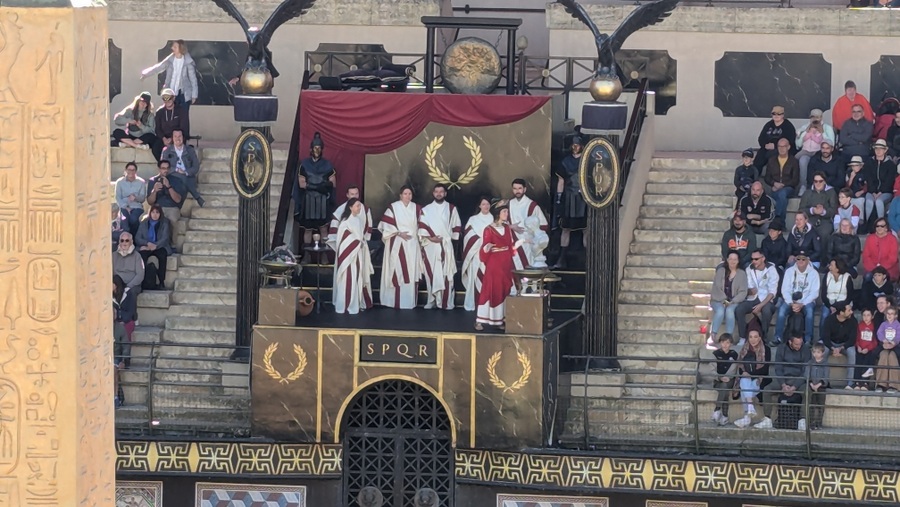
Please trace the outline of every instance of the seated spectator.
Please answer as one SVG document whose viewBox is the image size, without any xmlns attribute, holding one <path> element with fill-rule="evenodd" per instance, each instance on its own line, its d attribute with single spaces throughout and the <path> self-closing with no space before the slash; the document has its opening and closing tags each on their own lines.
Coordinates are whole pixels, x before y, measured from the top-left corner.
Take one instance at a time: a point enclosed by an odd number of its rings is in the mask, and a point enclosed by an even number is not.
<svg viewBox="0 0 900 507">
<path fill-rule="evenodd" d="M 165 216 L 171 221 L 171 225 L 174 227 L 180 219 L 181 213 L 180 207 L 186 192 L 183 180 L 178 177 L 169 177 L 170 163 L 166 160 L 162 160 L 158 162 L 158 174 L 150 178 L 147 183 L 147 203 L 151 205 L 157 204 L 161 206 Z"/>
<path fill-rule="evenodd" d="M 858 296 L 858 306 L 863 309 L 868 308 L 874 311 L 879 310 L 884 310 L 878 308 L 878 302 L 880 297 L 891 297 L 894 293 L 894 287 L 888 276 L 887 270 L 883 266 L 878 266 L 872 270 L 868 279 L 864 280 Z"/>
<path fill-rule="evenodd" d="M 821 340 L 833 357 L 845 357 L 847 366 L 846 378 L 847 382 L 845 388 L 852 389 L 853 385 L 853 378 L 856 355 L 855 344 L 859 325 L 853 314 L 853 306 L 850 300 L 832 303 L 830 315 L 820 324 Z"/>
<path fill-rule="evenodd" d="M 739 383 L 741 399 L 744 409 L 744 416 L 733 423 L 738 427 L 743 429 L 750 425 L 752 417 L 756 415 L 753 399 L 758 397 L 760 390 L 766 388 L 771 381 L 769 377 L 771 357 L 770 349 L 766 347 L 758 330 L 750 330 L 748 338 L 738 356 Z"/>
<path fill-rule="evenodd" d="M 808 404 L 809 416 L 809 430 L 822 429 L 826 399 L 826 392 L 830 385 L 830 370 L 826 353 L 826 346 L 820 343 L 812 346 L 811 351 L 812 357 L 805 371 L 805 376 L 808 380 L 809 398 Z M 798 422 L 798 429 L 803 430 L 807 428 Z"/>
<path fill-rule="evenodd" d="M 169 88 L 162 90 L 161 95 L 164 105 L 157 110 L 155 117 L 156 137 L 158 138 L 152 148 L 153 154 L 157 161 L 161 160 L 162 150 L 167 146 L 172 143 L 172 135 L 175 129 L 184 132 L 189 132 L 189 121 L 186 112 L 179 106 L 175 104 L 175 93 Z"/>
<path fill-rule="evenodd" d="M 865 210 L 866 198 L 868 191 L 868 183 L 866 174 L 862 171 L 863 165 L 862 157 L 858 156 L 853 156 L 848 165 L 846 188 L 850 189 L 852 193 L 851 202 L 863 211 Z M 858 233 L 865 234 L 868 230 L 864 220 L 857 228 Z"/>
<path fill-rule="evenodd" d="M 127 219 L 121 213 L 118 205 L 112 202 L 111 209 L 111 229 L 112 251 L 117 249 L 120 236 L 124 232 L 130 232 L 128 226 Z"/>
<path fill-rule="evenodd" d="M 823 244 L 827 241 L 834 229 L 833 218 L 837 209 L 838 199 L 834 189 L 827 185 L 824 174 L 816 173 L 813 177 L 813 184 L 810 191 L 804 194 L 800 203 L 800 209 L 808 214 L 810 224 L 815 230 Z"/>
<path fill-rule="evenodd" d="M 751 314 L 757 318 L 763 335 L 767 334 L 771 319 L 775 309 L 775 302 L 777 298 L 780 276 L 774 264 L 767 262 L 765 255 L 760 248 L 751 253 L 751 265 L 745 272 L 747 280 L 748 293 L 746 299 L 737 306 L 734 312 L 738 335 L 738 343 L 747 336 L 747 315 Z"/>
<path fill-rule="evenodd" d="M 144 263 L 141 256 L 137 251 L 133 243 L 133 236 L 128 232 L 122 232 L 119 239 L 118 249 L 112 254 L 112 262 L 113 274 L 121 277 L 127 286 L 136 297 L 141 292 L 141 287 L 144 277 Z"/>
<path fill-rule="evenodd" d="M 897 309 L 892 306 L 885 310 L 885 320 L 878 328 L 877 335 L 881 348 L 876 365 L 875 374 L 876 390 L 883 392 L 896 393 L 900 386 L 900 364 L 897 347 L 897 343 L 900 338 L 900 324 L 897 320 Z"/>
<path fill-rule="evenodd" d="M 870 390 L 868 379 L 874 376 L 874 367 L 877 363 L 879 342 L 876 339 L 876 329 L 873 320 L 874 311 L 869 308 L 862 308 L 862 321 L 858 323 L 857 333 L 855 342 L 856 356 L 853 389 L 866 391 Z"/>
<path fill-rule="evenodd" d="M 820 146 L 820 151 L 812 156 L 809 162 L 807 174 L 810 176 L 820 171 L 825 175 L 826 183 L 838 191 L 846 186 L 846 168 L 843 161 L 834 156 L 834 144 L 831 142 L 823 141 Z M 811 186 L 811 180 L 806 183 Z"/>
<path fill-rule="evenodd" d="M 718 337 L 718 348 L 712 353 L 716 360 L 716 377 L 713 383 L 713 387 L 717 393 L 716 407 L 711 419 L 719 425 L 724 425 L 728 423 L 728 416 L 731 394 L 735 384 L 737 369 L 738 352 L 732 349 L 734 339 L 730 334 L 725 333 Z"/>
<path fill-rule="evenodd" d="M 765 170 L 764 183 L 768 185 L 767 192 L 773 199 L 776 206 L 775 215 L 784 219 L 789 199 L 793 194 L 799 183 L 799 165 L 797 160 L 790 156 L 790 142 L 786 139 L 782 139 L 777 142 L 777 154 L 769 159 Z"/>
<path fill-rule="evenodd" d="M 739 200 L 737 211 L 744 216 L 755 234 L 766 234 L 770 223 L 774 216 L 774 211 L 775 207 L 772 198 L 765 194 L 763 186 L 759 181 L 754 181 L 750 187 L 749 194 Z"/>
<path fill-rule="evenodd" d="M 169 222 L 165 217 L 161 206 L 157 204 L 151 207 L 146 219 L 142 221 L 134 240 L 145 266 L 150 257 L 155 257 L 158 262 L 158 267 L 154 269 L 148 265 L 143 283 L 143 287 L 148 290 L 165 290 L 165 281 L 167 266 L 167 259 L 171 252 L 171 227 Z"/>
<path fill-rule="evenodd" d="M 870 234 L 866 239 L 862 257 L 864 272 L 867 278 L 871 277 L 871 274 L 876 267 L 881 266 L 886 270 L 891 281 L 897 281 L 900 276 L 900 266 L 898 266 L 898 243 L 897 239 L 894 235 L 889 233 L 886 220 L 883 218 L 878 218 L 875 223 L 875 234 Z"/>
<path fill-rule="evenodd" d="M 760 248 L 767 260 L 777 268 L 780 273 L 784 273 L 790 254 L 790 247 L 783 234 L 784 228 L 784 221 L 778 218 L 774 218 L 769 225 L 767 235 L 763 240 Z"/>
<path fill-rule="evenodd" d="M 846 219 L 850 225 L 850 233 L 855 235 L 860 222 L 861 212 L 860 208 L 852 203 L 852 191 L 848 188 L 842 188 L 838 193 L 838 205 L 833 218 L 834 233 L 840 231 L 841 222 Z"/>
<path fill-rule="evenodd" d="M 845 161 L 848 160 L 853 156 L 860 156 L 865 159 L 872 154 L 870 148 L 873 130 L 873 125 L 872 121 L 865 118 L 862 107 L 854 104 L 850 118 L 841 125 L 840 136 L 841 153 Z"/>
<path fill-rule="evenodd" d="M 198 183 L 197 178 L 200 168 L 200 162 L 196 152 L 193 146 L 185 144 L 183 133 L 179 128 L 172 131 L 172 143 L 165 148 L 162 153 L 162 159 L 168 161 L 175 175 L 182 178 L 186 191 L 192 195 L 200 207 L 203 207 L 205 202 L 198 190 Z"/>
<path fill-rule="evenodd" d="M 739 255 L 736 251 L 731 251 L 727 254 L 725 262 L 716 269 L 711 295 L 710 304 L 713 310 L 713 315 L 711 323 L 711 335 L 710 340 L 712 344 L 717 343 L 718 331 L 724 319 L 726 324 L 726 333 L 733 336 L 735 329 L 735 310 L 738 304 L 742 303 L 747 297 L 748 287 L 747 275 L 739 264 L 740 260 Z"/>
<path fill-rule="evenodd" d="M 803 393 L 806 382 L 806 367 L 812 358 L 809 346 L 799 334 L 792 334 L 788 341 L 777 348 L 773 364 L 774 375 L 771 383 L 767 385 L 763 392 L 763 405 L 765 417 L 753 427 L 760 429 L 769 429 L 773 428 L 772 417 L 778 396 L 782 394 L 790 396 L 798 392 Z M 805 426 L 805 422 L 799 426 Z"/>
<path fill-rule="evenodd" d="M 724 233 L 721 242 L 721 248 L 723 261 L 727 259 L 728 254 L 733 251 L 739 255 L 741 269 L 744 269 L 750 263 L 750 252 L 756 249 L 756 238 L 754 232 L 747 229 L 744 216 L 738 212 L 732 217 L 732 227 Z"/>
<path fill-rule="evenodd" d="M 889 226 L 895 235 L 900 233 L 900 199 L 897 198 L 900 197 L 900 177 L 895 179 L 892 199 L 888 211 L 887 217 Z"/>
<path fill-rule="evenodd" d="M 805 252 L 814 268 L 818 269 L 821 261 L 822 247 L 821 240 L 817 233 L 809 222 L 807 212 L 801 210 L 796 213 L 795 218 L 795 223 L 787 237 L 789 248 L 789 256 L 787 262 L 788 268 L 795 263 L 795 259 L 799 252 Z"/>
<path fill-rule="evenodd" d="M 869 184 L 866 196 L 866 218 L 872 217 L 873 206 L 878 217 L 884 217 L 886 208 L 893 196 L 893 191 L 897 177 L 897 166 L 887 155 L 887 146 L 884 140 L 878 139 L 874 145 L 875 155 L 867 159 L 864 164 L 863 170 L 866 174 L 866 178 Z"/>
<path fill-rule="evenodd" d="M 124 175 L 116 180 L 115 187 L 115 197 L 119 208 L 127 220 L 128 229 L 132 234 L 136 233 L 142 215 L 144 210 L 143 204 L 146 199 L 147 185 L 146 181 L 137 175 L 137 165 L 133 162 L 128 162 L 125 167 Z"/>
<path fill-rule="evenodd" d="M 759 170 L 753 164 L 753 150 L 748 148 L 742 152 L 742 164 L 736 167 L 734 177 L 735 195 L 739 204 L 742 198 L 750 192 L 751 185 L 759 179 Z"/>
<path fill-rule="evenodd" d="M 768 163 L 769 159 L 777 155 L 776 147 L 779 140 L 785 139 L 789 147 L 789 151 L 793 154 L 793 149 L 791 146 L 797 136 L 795 128 L 791 122 L 785 118 L 784 106 L 774 106 L 771 113 L 772 117 L 763 127 L 758 137 L 759 149 L 757 152 L 754 164 L 758 169 L 762 169 Z"/>
<path fill-rule="evenodd" d="M 805 124 L 800 128 L 796 140 L 796 148 L 798 151 L 795 156 L 799 160 L 800 174 L 800 181 L 801 187 L 798 193 L 801 197 L 807 188 L 812 185 L 810 175 L 807 171 L 811 158 L 819 152 L 823 143 L 828 143 L 833 145 L 835 141 L 835 136 L 833 128 L 822 121 L 823 112 L 819 109 L 813 109 L 810 113 L 810 121 Z"/>
<path fill-rule="evenodd" d="M 856 85 L 851 79 L 845 82 L 845 94 L 839 97 L 832 108 L 832 117 L 833 125 L 840 128 L 846 120 L 850 119 L 853 106 L 857 105 L 861 107 L 864 112 L 862 116 L 870 122 L 874 122 L 874 113 L 868 100 L 861 94 L 857 92 Z"/>
<path fill-rule="evenodd" d="M 885 138 L 889 146 L 889 155 L 893 157 L 896 163 L 898 157 L 900 157 L 900 112 L 896 112 L 893 121 L 888 129 Z"/>
<path fill-rule="evenodd" d="M 774 344 L 780 344 L 784 335 L 786 323 L 789 316 L 799 316 L 802 312 L 805 323 L 804 331 L 800 333 L 808 343 L 812 341 L 816 300 L 819 296 L 820 290 L 820 283 L 819 274 L 810 265 L 806 252 L 800 251 L 796 257 L 796 265 L 788 268 L 784 275 L 781 292 L 782 300 L 778 308 Z"/>
<path fill-rule="evenodd" d="M 858 275 L 856 267 L 859 263 L 860 259 L 861 250 L 859 238 L 853 232 L 850 220 L 844 219 L 840 223 L 839 230 L 829 238 L 826 259 L 830 261 L 840 261 L 846 268 L 847 273 L 854 278 Z"/>
<path fill-rule="evenodd" d="M 838 307 L 838 303 L 852 304 L 856 297 L 855 288 L 852 276 L 848 273 L 846 265 L 841 258 L 828 262 L 828 270 L 823 279 L 821 285 L 821 293 L 822 307 L 820 321 L 820 330 L 828 316 L 835 313 Z"/>
<path fill-rule="evenodd" d="M 115 142 L 114 146 L 126 146 L 135 148 L 148 149 L 156 143 L 155 116 L 152 109 L 151 96 L 149 92 L 142 92 L 132 103 L 114 116 L 114 124 L 120 127 L 111 132 Z"/>
<path fill-rule="evenodd" d="M 894 117 L 900 108 L 900 103 L 895 97 L 891 97 L 884 100 L 879 106 L 874 123 L 873 136 L 874 139 L 887 139 L 888 130 L 894 121 Z"/>
</svg>

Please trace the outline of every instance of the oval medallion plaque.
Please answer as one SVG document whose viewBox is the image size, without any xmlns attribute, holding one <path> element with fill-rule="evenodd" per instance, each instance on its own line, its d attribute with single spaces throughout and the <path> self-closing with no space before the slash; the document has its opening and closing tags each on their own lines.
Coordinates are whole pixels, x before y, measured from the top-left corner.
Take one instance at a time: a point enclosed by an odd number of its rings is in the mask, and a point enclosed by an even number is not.
<svg viewBox="0 0 900 507">
<path fill-rule="evenodd" d="M 609 140 L 602 138 L 595 138 L 588 143 L 584 150 L 584 154 L 581 158 L 578 175 L 583 197 L 588 205 L 599 209 L 611 204 L 618 192 L 620 177 L 620 171 L 618 151 Z"/>
<path fill-rule="evenodd" d="M 464 94 L 491 94 L 500 83 L 502 66 L 500 56 L 497 50 L 485 40 L 475 37 L 467 37 L 458 40 L 448 47 L 444 53 L 441 62 L 442 81 L 445 87 L 453 93 Z"/>
<path fill-rule="evenodd" d="M 260 131 L 253 129 L 248 129 L 238 137 L 232 150 L 231 169 L 232 181 L 237 192 L 244 198 L 253 199 L 259 196 L 268 189 L 272 173 L 273 164 L 272 159 L 271 147 L 267 139 Z"/>
</svg>

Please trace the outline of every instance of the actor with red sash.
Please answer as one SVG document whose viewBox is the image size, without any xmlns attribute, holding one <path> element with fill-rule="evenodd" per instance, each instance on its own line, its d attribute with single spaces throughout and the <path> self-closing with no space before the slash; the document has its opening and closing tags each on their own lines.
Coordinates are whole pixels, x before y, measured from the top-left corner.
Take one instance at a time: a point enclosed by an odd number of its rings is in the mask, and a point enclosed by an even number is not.
<svg viewBox="0 0 900 507">
<path fill-rule="evenodd" d="M 366 238 L 364 220 L 361 215 L 362 211 L 362 203 L 356 198 L 351 198 L 346 204 L 342 213 L 337 231 L 336 257 L 334 267 L 333 302 L 337 313 L 356 314 L 372 306 L 371 289 L 371 277 L 374 271 Z"/>
<path fill-rule="evenodd" d="M 457 271 L 453 240 L 458 240 L 461 230 L 461 222 L 455 206 L 445 201 L 447 189 L 444 184 L 438 183 L 433 188 L 434 201 L 423 208 L 419 220 L 418 234 L 422 245 L 422 255 L 427 292 L 426 309 L 436 308 L 450 310 L 454 308 L 454 276 Z"/>
<path fill-rule="evenodd" d="M 378 227 L 382 234 L 382 238 L 385 245 L 380 286 L 380 301 L 383 306 L 399 309 L 410 309 L 415 307 L 417 302 L 417 285 L 422 276 L 423 271 L 421 250 L 418 237 L 419 219 L 421 215 L 421 208 L 412 202 L 413 192 L 411 186 L 405 185 L 401 188 L 399 200 L 391 204 L 385 212 Z"/>
<path fill-rule="evenodd" d="M 493 217 L 490 211 L 491 206 L 490 199 L 482 196 L 478 204 L 479 213 L 470 217 L 464 230 L 463 247 L 463 257 L 461 273 L 461 280 L 465 288 L 464 308 L 468 311 L 475 311 L 477 293 L 481 290 L 484 271 L 480 256 L 480 252 L 483 245 L 483 232 L 493 221 Z"/>
<path fill-rule="evenodd" d="M 548 232 L 548 222 L 540 206 L 526 195 L 527 182 L 523 179 L 515 179 L 512 184 L 514 198 L 509 201 L 509 226 L 512 230 L 512 235 L 514 242 L 527 236 L 536 237 Z M 517 248 L 517 254 L 514 258 L 515 268 L 520 270 L 535 264 L 535 260 L 539 258 L 543 261 L 543 250 L 546 246 L 546 242 L 540 241 L 522 242 Z"/>
<path fill-rule="evenodd" d="M 332 250 L 337 250 L 337 231 L 341 221 L 341 217 L 350 199 L 357 199 L 360 203 L 362 208 L 357 218 L 364 222 L 364 233 L 366 241 L 371 240 L 371 233 L 374 222 L 373 222 L 370 209 L 360 201 L 360 192 L 359 187 L 355 185 L 348 186 L 346 194 L 347 202 L 338 206 L 332 216 L 329 228 L 326 242 Z"/>
</svg>

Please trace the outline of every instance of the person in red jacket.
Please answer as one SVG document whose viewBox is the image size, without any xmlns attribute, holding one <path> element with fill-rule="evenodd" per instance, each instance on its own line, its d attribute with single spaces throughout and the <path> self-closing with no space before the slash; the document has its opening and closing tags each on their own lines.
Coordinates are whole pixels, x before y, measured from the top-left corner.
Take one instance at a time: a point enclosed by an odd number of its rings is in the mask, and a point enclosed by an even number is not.
<svg viewBox="0 0 900 507">
<path fill-rule="evenodd" d="M 892 281 L 897 281 L 900 276 L 900 263 L 898 263 L 898 242 L 896 237 L 890 233 L 887 225 L 887 221 L 883 218 L 879 218 L 875 224 L 875 234 L 870 234 L 866 239 L 862 257 L 863 265 L 866 275 L 866 279 L 871 278 L 871 272 L 878 266 L 884 267 L 887 271 L 889 276 Z"/>
<path fill-rule="evenodd" d="M 853 81 L 849 80 L 845 84 L 845 94 L 838 98 L 832 109 L 832 124 L 836 129 L 840 129 L 844 122 L 851 118 L 851 114 L 852 106 L 857 104 L 863 107 L 864 113 L 864 117 L 870 122 L 874 122 L 874 113 L 868 100 L 861 94 L 857 93 L 856 85 Z"/>
<path fill-rule="evenodd" d="M 874 310 L 867 308 L 863 308 L 862 315 L 862 321 L 858 323 L 857 336 L 855 344 L 856 350 L 855 370 L 854 377 L 853 389 L 858 390 L 869 390 L 869 383 L 867 379 L 870 379 L 874 374 L 873 368 L 877 362 L 877 349 L 879 344 L 876 338 L 876 332 L 873 318 Z"/>
</svg>

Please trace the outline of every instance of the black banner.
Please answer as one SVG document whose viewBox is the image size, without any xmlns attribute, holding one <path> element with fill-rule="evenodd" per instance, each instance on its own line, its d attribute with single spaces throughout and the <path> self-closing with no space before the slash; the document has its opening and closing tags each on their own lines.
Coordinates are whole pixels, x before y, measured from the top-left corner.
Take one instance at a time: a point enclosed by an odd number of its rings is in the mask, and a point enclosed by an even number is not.
<svg viewBox="0 0 900 507">
<path fill-rule="evenodd" d="M 436 338 L 422 338 L 382 336 L 360 335 L 359 362 L 379 362 L 425 364 L 437 364 L 437 354 L 438 350 Z"/>
</svg>

